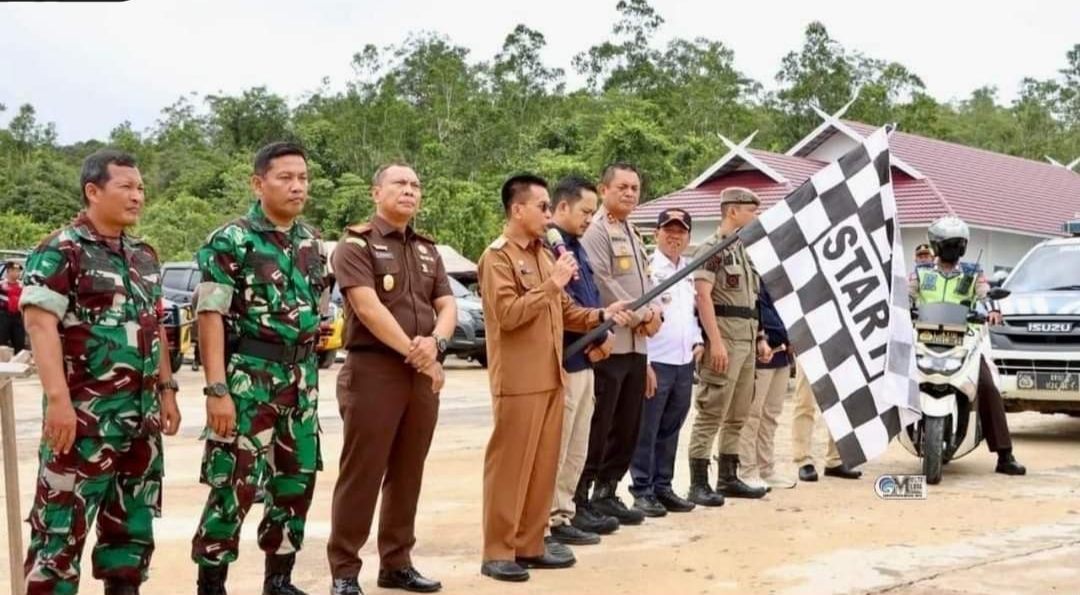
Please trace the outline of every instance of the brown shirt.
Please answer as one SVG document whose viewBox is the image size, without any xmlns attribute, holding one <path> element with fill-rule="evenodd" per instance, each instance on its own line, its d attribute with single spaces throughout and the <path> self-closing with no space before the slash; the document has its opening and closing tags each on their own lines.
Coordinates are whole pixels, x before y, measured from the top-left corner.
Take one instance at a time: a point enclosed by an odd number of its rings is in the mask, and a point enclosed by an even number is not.
<svg viewBox="0 0 1080 595">
<path fill-rule="evenodd" d="M 551 278 L 555 265 L 554 257 L 536 240 L 524 246 L 502 235 L 486 249 L 478 264 L 478 273 L 483 304 L 491 391 L 494 396 L 509 396 L 554 391 L 566 384 L 562 365 L 564 329 L 583 334 L 600 323 L 602 310 L 583 308 L 573 303 L 568 296 Z"/>
<path fill-rule="evenodd" d="M 748 257 L 741 241 L 737 241 L 730 247 L 713 256 L 699 269 L 692 274 L 695 281 L 704 281 L 712 284 L 711 298 L 714 306 L 734 306 L 752 310 L 756 308 L 758 295 L 760 291 L 760 280 Z M 717 315 L 716 319 L 722 338 L 731 341 L 755 342 L 758 330 L 758 322 L 753 318 Z M 707 251 L 728 237 L 717 231 L 698 247 L 695 257 Z"/>
<path fill-rule="evenodd" d="M 335 249 L 332 259 L 334 275 L 343 295 L 351 287 L 365 287 L 374 289 L 381 303 L 386 306 L 408 337 L 429 336 L 435 329 L 436 313 L 433 306 L 435 299 L 453 294 L 444 267 L 434 241 L 413 231 L 410 225 L 402 234 L 376 214 L 369 223 L 347 227 L 344 236 Z M 355 313 L 349 300 L 345 299 L 346 316 L 344 342 L 347 349 L 389 348 L 376 338 Z"/>
</svg>

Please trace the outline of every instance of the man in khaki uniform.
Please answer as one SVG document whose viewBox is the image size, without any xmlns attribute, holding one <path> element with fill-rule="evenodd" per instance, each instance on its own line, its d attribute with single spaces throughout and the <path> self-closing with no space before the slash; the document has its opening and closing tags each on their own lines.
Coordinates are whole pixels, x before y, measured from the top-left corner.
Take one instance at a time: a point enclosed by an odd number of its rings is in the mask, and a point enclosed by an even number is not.
<svg viewBox="0 0 1080 595">
<path fill-rule="evenodd" d="M 749 412 L 754 393 L 755 358 L 771 358 L 771 351 L 765 336 L 758 328 L 756 305 L 761 281 L 751 265 L 741 241 L 715 255 L 694 273 L 699 317 L 706 336 L 706 354 L 699 368 L 700 383 L 695 398 L 697 414 L 693 427 L 689 449 L 691 473 L 690 501 L 706 506 L 723 505 L 723 497 L 762 498 L 768 489 L 750 487 L 738 478 L 740 432 Z M 722 220 L 717 232 L 698 248 L 699 255 L 755 220 L 760 199 L 747 188 L 731 187 L 721 193 Z M 719 467 L 717 490 L 713 491 L 708 482 L 708 461 L 718 432 L 720 432 Z"/>
<path fill-rule="evenodd" d="M 578 307 L 563 290 L 579 269 L 569 252 L 556 260 L 542 242 L 550 219 L 550 201 L 545 180 L 528 174 L 511 177 L 502 187 L 502 203 L 508 219 L 504 233 L 486 249 L 477 266 L 483 302 L 494 424 L 485 454 L 483 498 L 483 575 L 502 581 L 527 581 L 527 568 L 567 568 L 576 561 L 568 547 L 556 541 L 545 541 L 544 535 L 554 494 L 563 424 L 565 373 L 563 366 L 563 330 L 586 333 L 610 316 L 621 325 L 631 320 L 622 301 L 603 309 Z"/>
<path fill-rule="evenodd" d="M 805 482 L 817 482 L 819 477 L 814 466 L 814 458 L 812 452 L 812 441 L 816 420 L 819 416 L 817 403 L 808 380 L 800 367 L 796 365 L 796 384 L 793 398 L 794 406 L 792 421 L 792 445 L 793 461 L 798 468 L 799 480 Z M 847 467 L 843 463 L 833 440 L 830 435 L 827 439 L 827 448 L 825 458 L 825 472 L 827 476 L 849 479 L 859 479 L 863 472 Z"/>
</svg>

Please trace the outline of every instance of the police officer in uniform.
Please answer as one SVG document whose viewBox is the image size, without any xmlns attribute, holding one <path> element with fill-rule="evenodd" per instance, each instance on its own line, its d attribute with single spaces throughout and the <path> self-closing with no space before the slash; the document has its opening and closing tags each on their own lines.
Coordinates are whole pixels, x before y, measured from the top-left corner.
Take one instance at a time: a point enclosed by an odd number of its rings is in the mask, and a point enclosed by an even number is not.
<svg viewBox="0 0 1080 595">
<path fill-rule="evenodd" d="M 144 201 L 142 180 L 133 157 L 107 148 L 85 158 L 81 175 L 84 209 L 71 224 L 46 237 L 28 257 L 21 303 L 44 393 L 43 434 L 39 453 L 40 469 L 30 516 L 30 540 L 25 566 L 27 595 L 75 594 L 79 589 L 80 560 L 88 531 L 96 519 L 97 540 L 92 557 L 93 576 L 104 581 L 105 595 L 137 595 L 147 576 L 154 547 L 153 518 L 160 516 L 163 467 L 161 434 L 176 434 L 180 421 L 164 330 L 158 257 L 152 248 L 124 231 L 136 223 Z"/>
<path fill-rule="evenodd" d="M 361 592 L 358 579 L 362 564 L 359 553 L 369 536 L 377 499 L 382 494 L 378 541 L 380 562 L 377 586 L 417 592 L 437 592 L 442 584 L 424 577 L 413 567 L 410 554 L 415 542 L 414 524 L 426 457 L 436 424 L 444 373 L 440 362 L 456 325 L 456 305 L 444 266 L 432 239 L 415 232 L 410 223 L 421 207 L 422 187 L 415 171 L 408 165 L 396 163 L 381 167 L 374 177 L 372 192 L 377 211 L 368 223 L 349 227 L 333 253 L 332 269 L 345 298 L 347 360 L 339 372 L 337 387 L 339 410 L 344 423 L 344 441 L 332 505 L 332 523 L 327 549 L 332 578 L 332 595 L 354 595 Z"/>
<path fill-rule="evenodd" d="M 578 504 L 578 511 L 591 506 L 592 513 L 616 518 L 621 525 L 638 525 L 644 521 L 642 510 L 627 507 L 616 494 L 616 486 L 629 469 L 636 447 L 647 383 L 647 339 L 657 333 L 662 323 L 662 309 L 657 303 L 643 307 L 633 315 L 630 327 L 615 329 L 615 344 L 610 357 L 595 366 L 596 403 L 590 430 L 588 454 L 579 484 L 579 493 L 584 496 L 595 483 L 591 499 Z M 616 163 L 605 167 L 599 188 L 603 205 L 584 234 L 582 241 L 592 267 L 602 304 L 636 300 L 652 288 L 643 241 L 638 230 L 628 219 L 641 197 L 641 176 L 631 164 Z"/>
<path fill-rule="evenodd" d="M 756 307 L 761 280 L 748 259 L 741 241 L 714 256 L 694 273 L 699 317 L 706 336 L 706 351 L 699 368 L 700 383 L 695 396 L 697 415 L 693 425 L 689 449 L 691 477 L 688 499 L 704 506 L 721 506 L 725 497 L 762 498 L 768 488 L 747 486 L 738 476 L 740 432 L 749 412 L 754 393 L 756 359 L 771 359 L 771 350 L 764 332 L 759 329 Z M 718 231 L 698 248 L 699 255 L 755 220 L 760 201 L 756 194 L 746 188 L 732 187 L 721 192 L 722 219 Z M 717 488 L 714 492 L 708 481 L 708 464 L 718 432 L 720 445 Z"/>
<path fill-rule="evenodd" d="M 928 229 L 928 237 L 937 258 L 936 264 L 918 265 L 909 282 L 909 292 L 913 304 L 949 303 L 973 306 L 977 303 L 983 305 L 988 312 L 987 323 L 1000 325 L 1002 318 L 987 297 L 990 287 L 983 271 L 974 264 L 959 262 L 966 251 L 970 233 L 967 224 L 957 217 L 948 216 L 935 221 Z M 977 399 L 981 426 L 989 449 L 999 455 L 995 472 L 1008 475 L 1024 475 L 1027 469 L 1014 458 L 1009 429 L 1001 395 L 994 382 L 986 355 L 982 353 L 977 388 Z"/>
<path fill-rule="evenodd" d="M 266 478 L 265 512 L 258 529 L 258 545 L 265 555 L 263 595 L 304 595 L 290 580 L 297 552 L 303 544 L 305 522 L 315 488 L 316 472 L 321 469 L 318 415 L 318 371 L 315 348 L 320 322 L 319 301 L 326 284 L 325 250 L 316 230 L 298 220 L 307 199 L 308 175 L 304 150 L 291 143 L 272 143 L 257 151 L 251 183 L 258 198 L 246 214 L 214 231 L 196 257 L 203 278 L 197 289 L 200 344 L 206 382 L 207 423 L 201 481 L 211 487 L 192 545 L 192 558 L 198 567 L 198 595 L 224 595 L 228 566 L 238 558 L 241 525 L 252 504 L 261 477 Z"/>
</svg>

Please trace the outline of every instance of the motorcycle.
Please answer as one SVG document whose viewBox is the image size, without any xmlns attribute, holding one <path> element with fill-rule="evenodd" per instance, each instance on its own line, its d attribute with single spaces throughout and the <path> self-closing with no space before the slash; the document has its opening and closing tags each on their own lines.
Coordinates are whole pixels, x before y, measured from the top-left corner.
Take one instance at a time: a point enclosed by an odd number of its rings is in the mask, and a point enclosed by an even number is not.
<svg viewBox="0 0 1080 595">
<path fill-rule="evenodd" d="M 922 419 L 906 428 L 899 438 L 905 449 L 922 459 L 923 474 L 928 484 L 937 484 L 941 481 L 943 466 L 970 453 L 983 441 L 983 433 L 979 420 L 976 390 L 982 356 L 989 353 L 989 333 L 985 315 L 975 312 L 969 304 L 934 303 L 921 305 L 913 315 L 916 339 L 916 360 L 922 415 Z M 993 300 L 1005 299 L 1011 292 L 995 287 L 988 296 Z M 996 369 L 991 361 L 989 367 L 997 383 Z"/>
</svg>

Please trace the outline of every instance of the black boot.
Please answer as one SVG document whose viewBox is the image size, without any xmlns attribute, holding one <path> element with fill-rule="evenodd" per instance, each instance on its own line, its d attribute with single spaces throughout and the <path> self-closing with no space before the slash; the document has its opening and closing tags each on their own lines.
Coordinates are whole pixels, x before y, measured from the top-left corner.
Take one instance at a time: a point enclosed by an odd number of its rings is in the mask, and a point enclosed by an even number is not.
<svg viewBox="0 0 1080 595">
<path fill-rule="evenodd" d="M 106 579 L 104 582 L 104 591 L 105 595 L 139 595 L 139 585 L 114 579 Z"/>
<path fill-rule="evenodd" d="M 1018 462 L 1012 454 L 1012 448 L 998 451 L 998 461 L 995 470 L 995 472 L 1007 475 L 1026 475 L 1026 468 Z"/>
<path fill-rule="evenodd" d="M 688 495 L 688 500 L 699 505 L 710 507 L 718 507 L 724 505 L 724 499 L 723 495 L 715 492 L 709 483 L 708 473 L 709 459 L 702 459 L 690 458 L 691 484 Z"/>
<path fill-rule="evenodd" d="M 591 502 L 593 510 L 598 513 L 616 518 L 621 525 L 640 525 L 644 520 L 644 514 L 640 511 L 627 508 L 616 493 L 617 482 L 613 481 L 597 482 Z"/>
<path fill-rule="evenodd" d="M 570 523 L 576 528 L 582 531 L 599 535 L 607 535 L 616 531 L 619 527 L 619 522 L 616 518 L 598 513 L 593 507 L 589 499 L 589 482 L 579 482 L 574 498 L 575 506 L 575 514 Z"/>
<path fill-rule="evenodd" d="M 744 483 L 737 475 L 739 463 L 738 455 L 721 454 L 719 461 L 719 472 L 717 484 L 717 491 L 730 498 L 746 498 L 755 499 L 765 497 L 768 488 L 754 488 Z"/>
<path fill-rule="evenodd" d="M 204 566 L 200 565 L 198 568 L 197 589 L 197 595 L 228 595 L 225 587 L 228 571 L 228 565 L 224 564 L 216 567 Z"/>
<path fill-rule="evenodd" d="M 267 595 L 308 595 L 295 586 L 291 582 L 291 574 L 295 561 L 295 553 L 285 555 L 266 555 L 264 584 L 262 594 Z"/>
</svg>

